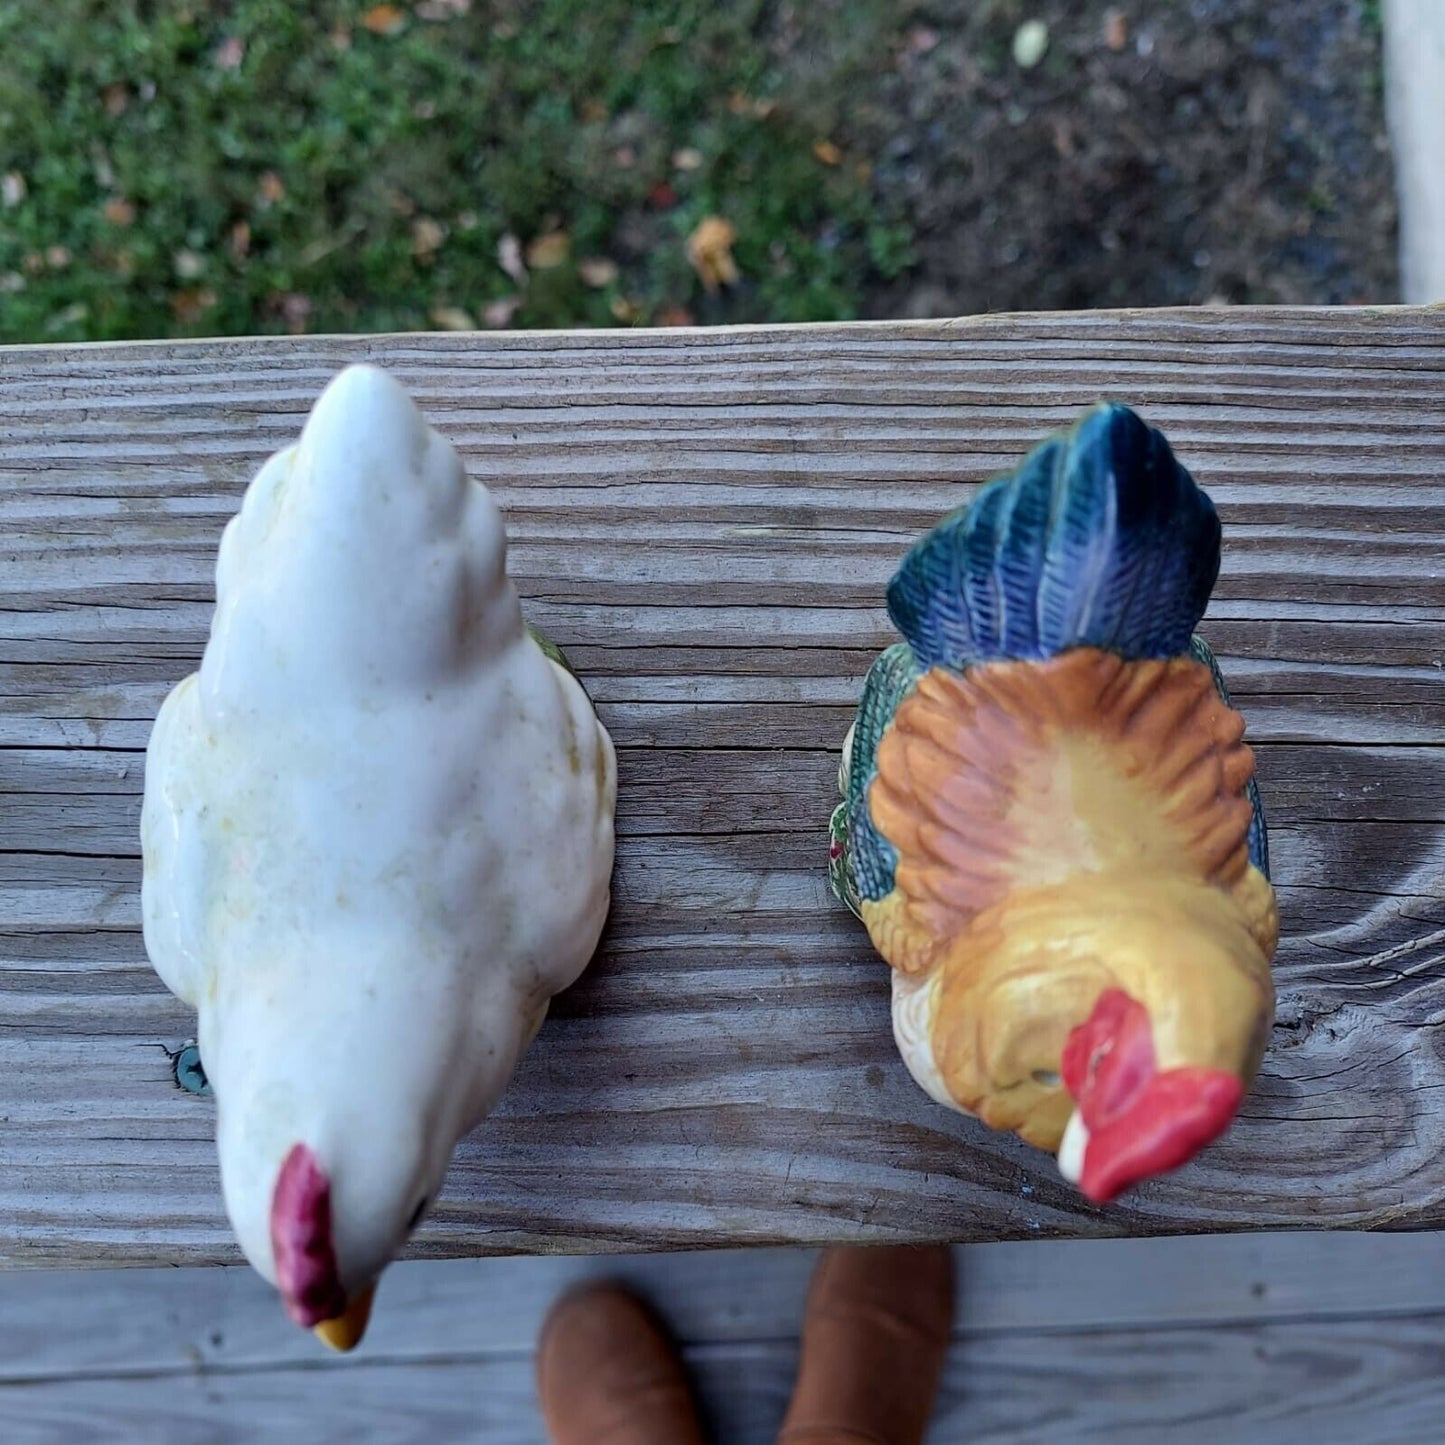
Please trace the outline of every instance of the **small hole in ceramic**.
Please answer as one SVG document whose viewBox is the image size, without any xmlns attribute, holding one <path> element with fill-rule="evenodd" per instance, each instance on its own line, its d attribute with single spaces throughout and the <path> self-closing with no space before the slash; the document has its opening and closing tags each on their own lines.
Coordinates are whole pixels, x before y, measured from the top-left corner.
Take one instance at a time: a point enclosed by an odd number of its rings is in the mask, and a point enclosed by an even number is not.
<svg viewBox="0 0 1445 1445">
<path fill-rule="evenodd" d="M 1032 1076 L 1035 1082 L 1042 1087 L 1049 1088 L 1057 1088 L 1060 1083 L 1060 1075 L 1054 1070 L 1035 1070 Z"/>
<path fill-rule="evenodd" d="M 187 1044 L 175 1056 L 173 1062 L 173 1074 L 178 1087 L 187 1092 L 200 1096 L 210 1096 L 212 1091 L 201 1060 L 198 1047 L 194 1044 Z"/>
</svg>

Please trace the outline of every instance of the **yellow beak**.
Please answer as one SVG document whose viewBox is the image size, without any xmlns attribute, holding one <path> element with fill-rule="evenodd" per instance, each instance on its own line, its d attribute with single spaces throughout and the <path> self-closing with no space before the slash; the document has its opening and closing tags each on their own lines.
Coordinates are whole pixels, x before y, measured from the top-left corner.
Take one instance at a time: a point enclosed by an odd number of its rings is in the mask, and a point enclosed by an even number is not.
<svg viewBox="0 0 1445 1445">
<path fill-rule="evenodd" d="M 339 1352 L 347 1352 L 354 1348 L 363 1338 L 368 1323 L 375 1291 L 374 1284 L 352 1298 L 342 1313 L 315 1326 L 314 1333 L 330 1348 Z"/>
</svg>

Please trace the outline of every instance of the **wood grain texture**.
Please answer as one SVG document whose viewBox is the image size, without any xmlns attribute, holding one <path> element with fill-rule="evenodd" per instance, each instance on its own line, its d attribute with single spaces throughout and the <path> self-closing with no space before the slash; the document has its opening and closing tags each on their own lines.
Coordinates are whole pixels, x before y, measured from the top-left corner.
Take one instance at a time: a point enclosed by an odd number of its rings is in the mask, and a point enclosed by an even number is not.
<svg viewBox="0 0 1445 1445">
<path fill-rule="evenodd" d="M 1445 1316 L 1422 1319 L 1232 1327 L 1215 1331 L 1161 1331 L 1143 1340 L 1134 1332 L 1017 1335 L 981 1341 L 949 1358 L 926 1445 L 1072 1445 L 1103 1440 L 1131 1445 L 1321 1445 L 1414 1445 L 1438 1438 L 1442 1403 L 1438 1364 L 1445 1347 Z M 547 1445 L 535 1400 L 531 1357 L 488 1357 L 392 1365 L 358 1362 L 339 1370 L 284 1369 L 54 1381 L 0 1388 L 0 1416 L 14 1445 L 71 1445 L 77 1440 L 102 1438 L 117 1445 L 151 1445 L 158 1439 L 241 1445 L 260 1439 L 283 1445 L 361 1438 L 373 1445 L 429 1445 L 440 1440 L 492 1445 Z M 796 1349 L 788 1342 L 697 1347 L 684 1353 L 713 1435 L 722 1445 L 771 1445 L 785 1412 L 796 1369 Z"/>
<path fill-rule="evenodd" d="M 532 1391 L 532 1350 L 545 1310 L 569 1283 L 600 1274 L 622 1277 L 654 1302 L 682 1342 L 720 1445 L 763 1445 L 773 1439 L 791 1387 L 811 1254 L 794 1249 L 637 1257 L 428 1261 L 400 1264 L 387 1276 L 374 1325 L 357 1356 L 338 1358 L 286 1323 L 275 1297 L 249 1269 L 11 1271 L 0 1277 L 0 1420 L 15 1445 L 91 1438 L 315 1441 L 358 1433 L 369 1441 L 468 1440 L 541 1444 L 543 1434 Z M 1445 1234 L 1333 1235 L 1300 1233 L 1161 1240 L 1043 1241 L 970 1246 L 957 1250 L 961 1287 L 952 1354 L 929 1439 L 1062 1444 L 1101 1438 L 1242 1445 L 1263 1439 L 1367 1445 L 1435 1439 L 1445 1394 L 1438 1363 L 1445 1345 Z"/>
<path fill-rule="evenodd" d="M 1344 1234 L 1300 1231 L 1162 1238 L 1015 1241 L 954 1247 L 959 1281 L 954 1333 L 961 1339 L 1055 1331 L 1142 1331 L 1445 1314 L 1445 1232 Z M 466 1356 L 525 1356 L 533 1350 L 547 1310 L 567 1288 L 587 1280 L 619 1279 L 655 1302 L 677 1338 L 690 1346 L 797 1340 L 816 1251 L 776 1248 L 624 1255 L 403 1261 L 387 1272 L 359 1360 L 390 1365 Z M 308 1333 L 291 1327 L 274 1292 L 247 1266 L 165 1269 L 11 1270 L 0 1273 L 0 1385 L 83 1377 L 345 1366 Z"/>
<path fill-rule="evenodd" d="M 218 534 L 258 464 L 294 436 L 309 405 L 338 366 L 367 357 L 390 366 L 503 504 L 527 614 L 567 648 L 620 748 L 620 801 L 615 913 L 594 968 L 558 1005 L 495 1117 L 465 1142 L 419 1253 L 435 1255 L 902 1237 L 967 1239 L 1300 1226 L 1421 1227 L 1445 1223 L 1445 986 L 1445 312 L 1383 309 L 1089 314 L 797 329 L 277 340 L 0 350 L 0 1259 L 21 1262 L 210 1262 L 236 1258 L 220 1207 L 208 1105 L 172 1087 L 167 1055 L 192 1025 L 147 967 L 138 933 L 140 753 L 160 698 L 197 663 L 207 632 Z M 1050 1160 L 931 1104 L 906 1077 L 889 1035 L 886 970 L 826 889 L 825 850 L 838 748 L 870 656 L 890 639 L 882 587 L 910 540 L 1100 395 L 1137 405 L 1217 500 L 1225 523 L 1224 569 L 1205 625 L 1256 743 L 1283 913 L 1279 1019 L 1259 1083 L 1226 1141 L 1189 1169 L 1097 1212 L 1062 1185 Z"/>
</svg>

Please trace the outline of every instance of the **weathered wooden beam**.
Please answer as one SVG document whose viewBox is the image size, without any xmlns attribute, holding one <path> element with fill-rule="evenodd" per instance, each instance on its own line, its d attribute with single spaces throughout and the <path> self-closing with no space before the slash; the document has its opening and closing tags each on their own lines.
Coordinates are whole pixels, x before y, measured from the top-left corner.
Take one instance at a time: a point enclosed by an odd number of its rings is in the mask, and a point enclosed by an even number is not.
<svg viewBox="0 0 1445 1445">
<path fill-rule="evenodd" d="M 390 366 L 503 503 L 528 615 L 567 648 L 620 748 L 621 788 L 615 915 L 594 968 L 558 1005 L 496 1116 L 467 1140 L 417 1252 L 436 1255 L 896 1237 L 961 1239 L 1303 1226 L 1426 1227 L 1445 1217 L 1445 648 L 1445 311 L 1390 309 L 1102 313 L 813 328 L 283 339 L 0 350 L 0 1259 L 16 1262 L 202 1262 L 236 1258 L 219 1202 L 210 1104 L 174 1088 L 166 1049 L 187 1038 L 191 1020 L 148 969 L 138 932 L 140 755 L 159 700 L 200 659 L 219 532 L 260 460 L 294 437 L 309 404 L 339 365 L 367 357 Z M 1206 625 L 1257 745 L 1284 921 L 1278 1022 L 1260 1081 L 1227 1139 L 1191 1168 L 1096 1212 L 1059 1180 L 1049 1159 L 931 1104 L 905 1075 L 889 1034 L 886 969 L 827 891 L 824 860 L 838 749 L 869 656 L 890 639 L 881 590 L 911 538 L 1099 396 L 1128 400 L 1159 426 L 1222 509 L 1224 571 Z"/>
<path fill-rule="evenodd" d="M 619 1277 L 658 1306 L 681 1344 L 714 1439 L 732 1445 L 772 1445 L 792 1389 L 812 1252 L 768 1249 L 619 1257 L 416 1261 L 389 1270 L 361 1358 L 323 1357 L 308 1334 L 284 1327 L 276 1295 L 249 1268 L 10 1271 L 0 1276 L 0 1412 L 8 1440 L 98 1440 L 153 1445 L 162 1418 L 167 1439 L 300 1441 L 337 1438 L 352 1421 L 363 1438 L 485 1439 L 491 1445 L 542 1445 L 545 1433 L 536 1402 L 533 1349 L 546 1312 L 564 1290 L 586 1279 Z M 1103 1438 L 1126 1445 L 1206 1445 L 1419 1442 L 1435 1438 L 1445 1395 L 1438 1362 L 1445 1345 L 1445 1235 L 1328 1235 L 1298 1233 L 1163 1239 L 1026 1242 L 959 1247 L 955 1333 L 929 1432 L 934 1440 L 1062 1445 Z"/>
</svg>

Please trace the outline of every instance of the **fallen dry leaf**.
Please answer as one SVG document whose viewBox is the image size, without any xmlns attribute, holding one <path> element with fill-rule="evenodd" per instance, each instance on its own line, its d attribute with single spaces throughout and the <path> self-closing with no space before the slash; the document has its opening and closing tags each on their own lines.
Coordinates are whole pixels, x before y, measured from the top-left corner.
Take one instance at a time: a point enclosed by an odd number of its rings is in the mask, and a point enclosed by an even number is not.
<svg viewBox="0 0 1445 1445">
<path fill-rule="evenodd" d="M 47 248 L 44 254 L 46 264 L 52 269 L 63 269 L 70 264 L 72 257 L 70 250 L 65 246 L 58 244 L 53 244 Z"/>
<path fill-rule="evenodd" d="M 249 253 L 251 241 L 251 229 L 249 223 L 243 219 L 235 223 L 231 229 L 230 236 L 230 245 L 233 256 L 238 259 L 244 259 Z"/>
<path fill-rule="evenodd" d="M 31 275 L 38 274 L 44 267 L 44 258 L 41 253 L 32 251 L 25 254 L 21 263 L 23 271 Z"/>
<path fill-rule="evenodd" d="M 223 70 L 235 70 L 240 67 L 244 59 L 246 48 L 244 39 L 235 36 L 225 39 L 212 56 L 216 67 Z"/>
<path fill-rule="evenodd" d="M 452 331 L 468 331 L 477 329 L 475 318 L 463 308 L 451 306 L 439 306 L 431 309 L 429 316 L 433 324 L 440 329 Z"/>
<path fill-rule="evenodd" d="M 1128 40 L 1128 27 L 1127 18 L 1119 8 L 1110 8 L 1104 15 L 1104 37 L 1106 45 L 1111 51 L 1118 52 L 1124 50 Z"/>
<path fill-rule="evenodd" d="M 113 225 L 125 227 L 131 225 L 135 218 L 135 208 L 129 200 L 118 196 L 107 201 L 103 209 L 103 213 L 106 221 Z"/>
<path fill-rule="evenodd" d="M 204 272 L 204 259 L 193 251 L 183 248 L 175 253 L 172 259 L 175 272 L 182 279 L 189 280 L 198 278 Z"/>
<path fill-rule="evenodd" d="M 736 115 L 764 119 L 771 115 L 777 107 L 776 101 L 751 97 L 741 92 L 734 92 L 729 96 L 728 105 L 731 112 Z"/>
<path fill-rule="evenodd" d="M 570 239 L 566 231 L 553 231 L 533 239 L 526 248 L 525 257 L 527 265 L 533 269 L 540 270 L 554 269 L 565 262 L 570 252 Z"/>
<path fill-rule="evenodd" d="M 172 295 L 170 302 L 172 311 L 182 323 L 194 323 L 217 302 L 217 294 L 209 288 L 183 290 Z"/>
<path fill-rule="evenodd" d="M 623 296 L 619 295 L 612 298 L 609 308 L 614 318 L 621 322 L 630 322 L 636 319 L 638 312 L 637 304 Z"/>
<path fill-rule="evenodd" d="M 313 303 L 309 297 L 301 293 L 290 292 L 278 294 L 272 297 L 272 303 L 280 312 L 286 322 L 288 330 L 291 334 L 303 334 L 313 309 Z"/>
<path fill-rule="evenodd" d="M 273 171 L 266 171 L 260 178 L 258 184 L 258 194 L 263 208 L 283 199 L 286 193 L 285 187 L 279 176 Z"/>
<path fill-rule="evenodd" d="M 905 38 L 906 47 L 910 54 L 917 56 L 929 53 L 938 45 L 940 36 L 937 31 L 925 25 L 917 25 L 910 29 Z"/>
<path fill-rule="evenodd" d="M 421 260 L 430 260 L 445 240 L 445 229 L 434 219 L 423 216 L 412 222 L 412 243 L 411 247 L 413 256 Z"/>
<path fill-rule="evenodd" d="M 594 288 L 603 288 L 618 280 L 619 268 L 616 262 L 606 257 L 589 257 L 581 260 L 578 265 L 579 275 L 585 284 Z"/>
<path fill-rule="evenodd" d="M 659 326 L 668 327 L 689 326 L 694 324 L 694 317 L 685 307 L 674 304 L 665 305 L 657 314 L 656 321 Z"/>
<path fill-rule="evenodd" d="M 522 298 L 518 296 L 508 296 L 488 303 L 483 312 L 483 319 L 488 327 L 496 329 L 509 326 L 513 317 L 522 304 Z"/>
<path fill-rule="evenodd" d="M 343 25 L 337 25 L 330 34 L 329 40 L 333 48 L 339 52 L 345 52 L 351 50 L 352 38 L 350 29 Z"/>
<path fill-rule="evenodd" d="M 123 82 L 115 82 L 105 87 L 102 93 L 103 104 L 107 114 L 114 118 L 123 114 L 129 105 L 130 95 L 129 87 Z"/>
<path fill-rule="evenodd" d="M 606 120 L 609 114 L 608 107 L 602 100 L 595 98 L 586 98 L 581 102 L 580 111 L 583 120 L 595 124 Z"/>
<path fill-rule="evenodd" d="M 689 260 L 708 293 L 716 292 L 720 285 L 731 285 L 737 282 L 739 274 L 730 250 L 736 239 L 735 227 L 725 219 L 714 215 L 704 218 L 687 238 L 686 251 Z"/>
<path fill-rule="evenodd" d="M 388 37 L 397 34 L 406 24 L 406 14 L 399 6 L 391 4 L 378 4 L 369 8 L 362 16 L 362 24 L 366 29 L 374 34 Z"/>
<path fill-rule="evenodd" d="M 508 233 L 502 236 L 498 242 L 497 259 L 500 267 L 518 287 L 524 287 L 528 280 L 528 273 L 523 263 L 520 243 L 515 235 Z"/>
<path fill-rule="evenodd" d="M 841 151 L 833 142 L 827 139 L 820 139 L 813 143 L 812 150 L 815 158 L 823 164 L 829 166 L 837 166 L 841 159 Z"/>
<path fill-rule="evenodd" d="M 633 147 L 629 145 L 624 145 L 614 150 L 612 157 L 614 164 L 620 169 L 629 169 L 636 164 L 636 153 Z"/>
<path fill-rule="evenodd" d="M 4 174 L 0 179 L 0 198 L 7 209 L 18 206 L 26 197 L 28 189 L 25 179 L 19 172 L 12 171 Z"/>
<path fill-rule="evenodd" d="M 704 158 L 702 152 L 694 147 L 684 147 L 673 152 L 672 163 L 677 170 L 687 172 L 697 171 L 704 164 Z"/>
</svg>

